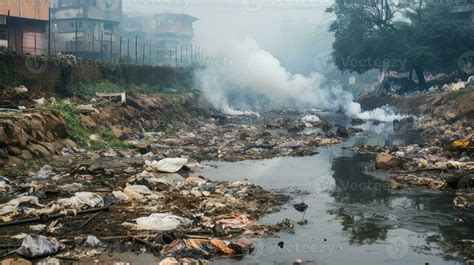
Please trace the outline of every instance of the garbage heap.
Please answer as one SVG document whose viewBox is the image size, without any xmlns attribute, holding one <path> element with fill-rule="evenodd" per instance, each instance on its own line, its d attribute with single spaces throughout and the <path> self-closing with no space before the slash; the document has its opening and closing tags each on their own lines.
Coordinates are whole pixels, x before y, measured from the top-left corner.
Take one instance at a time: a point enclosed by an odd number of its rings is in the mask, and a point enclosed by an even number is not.
<svg viewBox="0 0 474 265">
<path fill-rule="evenodd" d="M 109 171 L 96 169 L 95 174 L 85 174 L 92 168 L 84 166 L 77 167 L 68 172 L 57 172 L 56 168 L 45 166 L 32 177 L 13 181 L 6 178 L 0 180 L 0 189 L 10 198 L 6 203 L 0 204 L 0 228 L 2 232 L 1 255 L 6 258 L 20 257 L 37 261 L 41 258 L 54 256 L 61 260 L 82 260 L 95 257 L 101 253 L 119 251 L 150 252 L 164 260 L 163 265 L 173 261 L 186 262 L 203 261 L 221 256 L 238 257 L 252 252 L 254 248 L 252 241 L 247 237 L 268 235 L 283 228 L 281 224 L 271 225 L 259 225 L 260 218 L 266 214 L 277 211 L 286 202 L 288 198 L 275 192 L 265 190 L 246 181 L 231 182 L 215 182 L 199 176 L 188 176 L 189 170 L 196 166 L 184 158 L 168 158 L 157 161 L 147 161 L 140 167 L 134 166 L 139 171 L 126 179 L 120 173 L 111 178 Z M 100 185 L 87 185 L 91 182 L 98 181 L 103 174 L 104 185 L 109 189 L 102 189 Z"/>
<path fill-rule="evenodd" d="M 346 136 L 340 136 L 333 132 L 327 121 L 319 121 L 312 123 L 303 123 L 300 115 L 282 122 L 278 119 L 274 121 L 258 121 L 258 117 L 254 117 L 250 126 L 248 119 L 243 117 L 229 118 L 224 121 L 215 118 L 203 119 L 195 119 L 176 132 L 171 133 L 161 132 L 147 132 L 141 138 L 129 140 L 129 143 L 144 153 L 150 152 L 160 153 L 166 157 L 173 157 L 187 155 L 198 160 L 210 160 L 239 161 L 253 159 L 266 159 L 281 156 L 307 156 L 317 154 L 317 149 L 322 146 L 332 145 L 340 143 L 342 139 L 351 136 L 356 132 Z"/>
<path fill-rule="evenodd" d="M 459 208 L 474 209 L 474 134 L 462 137 L 436 139 L 432 141 L 430 145 L 415 145 L 386 147 L 374 146 L 360 146 L 353 149 L 358 152 L 373 152 L 377 154 L 375 164 L 375 168 L 380 171 L 388 171 L 390 174 L 390 181 L 392 188 L 401 188 L 405 185 L 414 185 L 437 190 L 450 190 L 455 192 L 454 205 Z"/>
</svg>

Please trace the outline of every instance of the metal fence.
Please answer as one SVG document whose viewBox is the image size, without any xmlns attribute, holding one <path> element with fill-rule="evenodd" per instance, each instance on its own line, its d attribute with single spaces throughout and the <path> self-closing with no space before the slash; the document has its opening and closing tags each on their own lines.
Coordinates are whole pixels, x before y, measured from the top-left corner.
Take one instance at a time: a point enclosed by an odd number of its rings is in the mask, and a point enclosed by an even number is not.
<svg viewBox="0 0 474 265">
<path fill-rule="evenodd" d="M 28 55 L 56 57 L 59 53 L 66 54 L 71 54 L 81 59 L 87 59 L 100 60 L 106 62 L 146 65 L 159 65 L 177 67 L 185 67 L 202 65 L 204 61 L 204 52 L 202 48 L 194 45 L 170 45 L 168 40 L 168 45 L 162 45 L 138 38 L 139 36 L 125 38 L 121 36 L 116 37 L 111 34 L 105 36 L 102 33 L 100 37 L 94 36 L 90 40 L 75 37 L 71 40 L 66 40 L 59 38 L 61 34 L 52 32 L 51 25 L 48 25 L 48 32 L 44 33 L 30 33 L 8 28 L 8 17 L 6 25 L 0 25 L 0 50 L 11 53 L 15 53 L 23 55 Z"/>
</svg>

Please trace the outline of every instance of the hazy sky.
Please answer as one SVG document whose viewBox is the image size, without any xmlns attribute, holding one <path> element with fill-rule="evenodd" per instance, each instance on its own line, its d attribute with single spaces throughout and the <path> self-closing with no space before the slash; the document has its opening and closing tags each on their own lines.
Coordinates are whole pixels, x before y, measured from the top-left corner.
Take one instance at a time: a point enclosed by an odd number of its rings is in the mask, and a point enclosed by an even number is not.
<svg viewBox="0 0 474 265">
<path fill-rule="evenodd" d="M 165 12 L 176 13 L 184 13 L 192 15 L 200 19 L 195 24 L 195 43 L 203 47 L 210 55 L 215 50 L 226 46 L 231 41 L 249 37 L 255 39 L 262 47 L 271 51 L 277 51 L 280 47 L 282 38 L 281 29 L 281 21 L 287 20 L 300 21 L 305 24 L 326 25 L 332 18 L 331 14 L 325 13 L 324 9 L 331 4 L 331 0 L 229 0 L 225 1 L 205 0 L 124 0 L 124 13 L 132 15 L 149 14 Z"/>
</svg>

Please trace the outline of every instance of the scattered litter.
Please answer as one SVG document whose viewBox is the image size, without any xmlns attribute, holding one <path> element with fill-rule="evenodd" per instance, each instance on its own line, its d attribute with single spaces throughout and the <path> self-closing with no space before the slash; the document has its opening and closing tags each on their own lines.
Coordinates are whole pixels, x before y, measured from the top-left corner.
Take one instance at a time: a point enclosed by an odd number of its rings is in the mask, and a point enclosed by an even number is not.
<svg viewBox="0 0 474 265">
<path fill-rule="evenodd" d="M 184 181 L 185 185 L 190 186 L 197 187 L 205 185 L 207 182 L 206 180 L 198 177 L 189 177 Z"/>
<path fill-rule="evenodd" d="M 29 235 L 24 238 L 21 246 L 16 252 L 20 255 L 29 258 L 36 258 L 55 254 L 56 253 L 64 248 L 64 245 L 60 243 L 54 238 L 49 239 L 46 237 L 39 235 Z"/>
<path fill-rule="evenodd" d="M 89 192 L 77 192 L 74 196 L 70 198 L 66 198 L 58 199 L 58 203 L 61 205 L 74 208 L 75 209 L 80 209 L 86 206 L 88 206 L 92 208 L 98 207 L 102 207 L 104 206 L 104 202 L 103 198 L 99 195 L 95 193 Z"/>
<path fill-rule="evenodd" d="M 182 224 L 186 224 L 190 222 L 190 220 L 174 215 L 169 214 L 165 213 L 154 213 L 147 217 L 142 217 L 135 219 L 136 225 L 132 224 L 125 223 L 124 225 L 135 227 L 136 230 L 141 230 L 162 231 L 166 231 L 175 229 Z"/>
<path fill-rule="evenodd" d="M 28 203 L 33 204 L 40 207 L 44 207 L 44 205 L 40 204 L 38 198 L 34 196 L 20 196 L 20 197 L 13 199 L 6 203 L 0 205 L 0 216 L 7 214 L 12 213 L 18 210 L 20 204 L 24 203 Z"/>
<path fill-rule="evenodd" d="M 222 229 L 226 229 L 230 228 L 237 229 L 242 229 L 247 228 L 255 224 L 249 220 L 246 216 L 242 215 L 233 218 L 221 219 L 216 222 L 217 224 L 221 225 Z"/>
<path fill-rule="evenodd" d="M 147 169 L 154 170 L 167 173 L 174 173 L 178 171 L 187 163 L 188 163 L 188 159 L 186 158 L 166 158 L 159 161 L 155 161 L 151 162 L 149 161 L 145 161 L 145 166 L 146 164 Z"/>
<path fill-rule="evenodd" d="M 89 247 L 98 247 L 102 246 L 102 242 L 96 237 L 92 235 L 88 235 L 86 240 L 84 244 Z"/>
<path fill-rule="evenodd" d="M 37 224 L 39 225 L 33 225 L 29 226 L 30 230 L 36 231 L 40 231 L 45 230 L 47 229 L 47 225 L 41 224 Z"/>
<path fill-rule="evenodd" d="M 302 118 L 302 121 L 306 123 L 311 123 L 311 124 L 320 122 L 321 120 L 318 116 L 314 115 L 307 115 Z"/>
<path fill-rule="evenodd" d="M 44 165 L 38 172 L 37 171 L 36 178 L 41 179 L 48 179 L 56 175 L 53 171 L 53 169 L 52 167 L 48 165 Z"/>
</svg>

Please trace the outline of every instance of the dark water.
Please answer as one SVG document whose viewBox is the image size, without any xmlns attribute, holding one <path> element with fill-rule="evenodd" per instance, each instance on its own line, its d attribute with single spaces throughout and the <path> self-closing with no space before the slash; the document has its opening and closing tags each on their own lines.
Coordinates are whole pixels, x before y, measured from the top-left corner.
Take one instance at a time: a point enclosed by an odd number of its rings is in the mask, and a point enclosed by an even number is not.
<svg viewBox="0 0 474 265">
<path fill-rule="evenodd" d="M 464 247 L 456 242 L 463 239 L 474 239 L 474 215 L 454 208 L 452 203 L 453 195 L 449 193 L 412 188 L 407 188 L 400 190 L 391 190 L 384 181 L 364 173 L 366 168 L 373 167 L 374 154 L 357 154 L 345 147 L 362 144 L 409 144 L 422 140 L 415 134 L 404 133 L 395 136 L 389 124 L 369 125 L 360 126 L 367 130 L 361 135 L 340 145 L 320 149 L 320 154 L 312 157 L 294 158 L 277 158 L 268 160 L 236 162 L 208 162 L 202 164 L 211 166 L 196 173 L 214 179 L 232 181 L 247 179 L 268 189 L 282 190 L 293 198 L 291 203 L 298 203 L 304 200 L 309 206 L 305 216 L 309 223 L 303 226 L 296 224 L 294 234 L 287 232 L 279 233 L 277 237 L 256 239 L 256 253 L 239 260 L 223 259 L 216 262 L 220 264 L 290 264 L 299 257 L 308 264 L 464 264 L 463 259 L 457 256 L 457 251 L 462 251 Z M 283 211 L 266 217 L 262 222 L 272 224 L 288 218 L 296 222 L 302 218 L 302 214 L 298 212 L 289 204 Z M 333 119 L 343 125 L 347 124 L 347 118 L 337 116 Z M 283 249 L 278 246 L 278 242 L 284 242 Z"/>
</svg>

